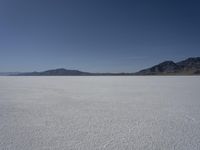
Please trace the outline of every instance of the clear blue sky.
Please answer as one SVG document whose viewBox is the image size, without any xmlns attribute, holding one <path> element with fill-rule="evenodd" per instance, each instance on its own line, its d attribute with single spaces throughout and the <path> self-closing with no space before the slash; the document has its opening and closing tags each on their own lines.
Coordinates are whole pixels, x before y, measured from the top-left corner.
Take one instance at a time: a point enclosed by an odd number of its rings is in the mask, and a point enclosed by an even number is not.
<svg viewBox="0 0 200 150">
<path fill-rule="evenodd" d="M 49 69 L 58 68 L 77 69 L 85 71 L 98 72 L 133 72 L 160 62 L 166 60 L 171 60 L 178 61 L 187 57 L 200 56 L 200 0 L 117 0 L 25 0 L 0 0 L 0 72 L 7 71 L 39 71 Z"/>
</svg>

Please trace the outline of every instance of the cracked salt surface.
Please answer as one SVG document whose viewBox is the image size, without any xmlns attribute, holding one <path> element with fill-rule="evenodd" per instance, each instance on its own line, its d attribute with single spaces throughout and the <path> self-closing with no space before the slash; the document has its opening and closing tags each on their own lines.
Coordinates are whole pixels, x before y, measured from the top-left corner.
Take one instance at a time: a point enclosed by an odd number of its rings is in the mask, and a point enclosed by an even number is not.
<svg viewBox="0 0 200 150">
<path fill-rule="evenodd" d="M 78 150 L 100 150 L 104 149 L 111 150 L 120 150 L 125 149 L 130 150 L 134 149 L 149 150 L 156 150 L 160 149 L 165 150 L 200 150 L 200 77 L 195 76 L 161 77 L 158 76 L 154 77 L 112 77 L 107 77 L 0 77 L 0 150 L 67 150 L 71 149 Z"/>
</svg>

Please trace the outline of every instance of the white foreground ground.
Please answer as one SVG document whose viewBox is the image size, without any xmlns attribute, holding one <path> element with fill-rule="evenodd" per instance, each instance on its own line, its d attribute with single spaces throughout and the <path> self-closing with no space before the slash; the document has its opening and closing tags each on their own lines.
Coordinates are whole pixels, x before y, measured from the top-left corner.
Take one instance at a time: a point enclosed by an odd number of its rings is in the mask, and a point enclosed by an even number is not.
<svg viewBox="0 0 200 150">
<path fill-rule="evenodd" d="M 126 149 L 131 150 L 200 150 L 200 77 L 188 77 L 180 76 L 178 77 L 0 77 L 0 149 L 3 150 L 98 150 L 104 149 L 111 150 L 122 150 Z"/>
</svg>

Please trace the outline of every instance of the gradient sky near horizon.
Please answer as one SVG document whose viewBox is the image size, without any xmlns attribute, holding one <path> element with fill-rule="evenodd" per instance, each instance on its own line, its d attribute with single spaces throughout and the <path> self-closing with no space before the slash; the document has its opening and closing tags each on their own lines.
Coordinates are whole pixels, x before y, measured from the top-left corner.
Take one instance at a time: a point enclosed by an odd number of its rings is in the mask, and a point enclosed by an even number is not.
<svg viewBox="0 0 200 150">
<path fill-rule="evenodd" d="M 200 1 L 196 0 L 102 0 L 0 0 L 0 72 L 19 71 L 38 71 L 57 68 L 77 69 L 85 71 L 98 72 L 133 72 L 150 66 L 165 60 L 169 60 L 178 61 L 190 57 L 200 56 Z"/>
</svg>

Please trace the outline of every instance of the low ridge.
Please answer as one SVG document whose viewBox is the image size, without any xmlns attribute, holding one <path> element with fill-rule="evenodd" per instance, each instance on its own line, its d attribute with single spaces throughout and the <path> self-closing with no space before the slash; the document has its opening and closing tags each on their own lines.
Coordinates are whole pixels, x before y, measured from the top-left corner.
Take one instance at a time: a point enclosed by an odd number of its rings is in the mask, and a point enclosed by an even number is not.
<svg viewBox="0 0 200 150">
<path fill-rule="evenodd" d="M 80 70 L 70 70 L 62 68 L 58 68 L 58 69 L 49 70 L 41 72 L 34 72 L 22 73 L 18 75 L 31 76 L 77 76 L 86 75 L 90 75 L 91 73 L 79 71 Z"/>
<path fill-rule="evenodd" d="M 149 68 L 141 70 L 141 71 L 134 73 L 93 73 L 76 70 L 72 70 L 61 68 L 50 70 L 45 71 L 41 72 L 36 72 L 16 73 L 1 73 L 0 75 L 9 75 L 28 76 L 114 76 L 141 75 L 200 75 L 200 57 L 192 57 L 187 59 L 176 63 L 172 61 L 165 61 L 159 64 Z"/>
</svg>

